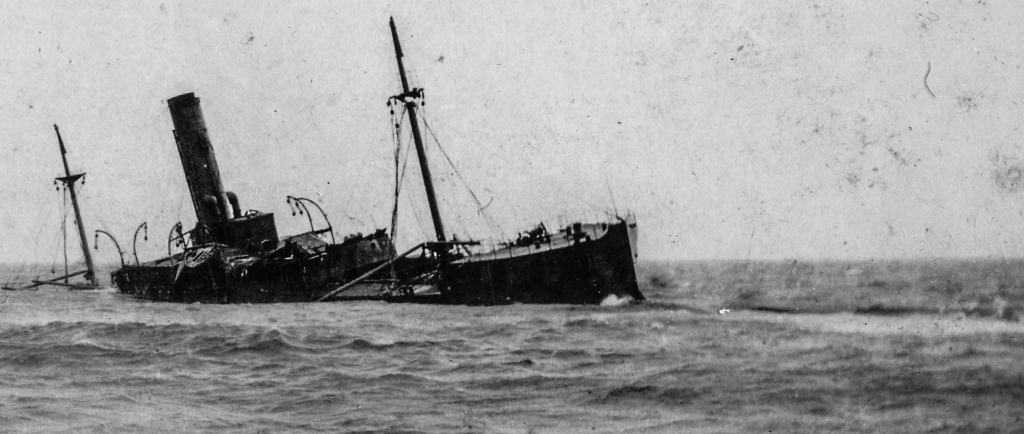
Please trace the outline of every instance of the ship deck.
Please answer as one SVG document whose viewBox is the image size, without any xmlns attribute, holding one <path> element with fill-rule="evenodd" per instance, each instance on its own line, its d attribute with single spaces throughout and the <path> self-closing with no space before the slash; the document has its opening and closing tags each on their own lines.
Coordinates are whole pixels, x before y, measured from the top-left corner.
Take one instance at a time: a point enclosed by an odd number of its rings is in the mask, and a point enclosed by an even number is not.
<svg viewBox="0 0 1024 434">
<path fill-rule="evenodd" d="M 518 257 L 549 251 L 563 249 L 579 242 L 583 243 L 595 241 L 605 236 L 608 232 L 610 224 L 606 223 L 580 225 L 582 232 L 579 236 L 578 241 L 573 239 L 567 230 L 561 230 L 540 241 L 527 244 L 502 247 L 485 253 L 474 254 L 452 262 L 455 265 L 473 262 L 496 260 Z"/>
</svg>

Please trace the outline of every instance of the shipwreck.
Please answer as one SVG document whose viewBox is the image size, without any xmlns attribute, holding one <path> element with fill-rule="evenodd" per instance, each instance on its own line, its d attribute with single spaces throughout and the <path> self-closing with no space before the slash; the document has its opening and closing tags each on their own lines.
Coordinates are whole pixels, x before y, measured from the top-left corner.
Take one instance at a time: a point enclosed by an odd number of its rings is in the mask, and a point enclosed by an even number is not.
<svg viewBox="0 0 1024 434">
<path fill-rule="evenodd" d="M 196 225 L 186 232 L 179 222 L 168 236 L 168 256 L 157 260 L 124 266 L 110 275 L 119 291 L 146 300 L 173 302 L 240 303 L 382 300 L 397 302 L 482 305 L 521 303 L 597 304 L 610 297 L 643 301 L 637 282 L 634 264 L 637 257 L 637 225 L 634 217 L 616 215 L 603 222 L 572 222 L 549 232 L 544 223 L 512 240 L 506 240 L 486 249 L 479 241 L 450 238 L 439 210 L 417 112 L 423 101 L 423 90 L 409 86 L 396 26 L 392 19 L 390 24 L 402 92 L 389 98 L 387 104 L 404 108 L 415 147 L 435 237 L 397 253 L 386 228 L 365 236 L 355 234 L 337 243 L 326 215 L 314 202 L 301 198 L 288 198 L 308 214 L 310 203 L 322 214 L 326 227 L 308 232 L 286 237 L 278 236 L 273 214 L 255 211 L 241 212 L 240 197 L 224 188 L 198 100 L 191 92 L 168 100 L 178 150 L 196 214 Z"/>
</svg>

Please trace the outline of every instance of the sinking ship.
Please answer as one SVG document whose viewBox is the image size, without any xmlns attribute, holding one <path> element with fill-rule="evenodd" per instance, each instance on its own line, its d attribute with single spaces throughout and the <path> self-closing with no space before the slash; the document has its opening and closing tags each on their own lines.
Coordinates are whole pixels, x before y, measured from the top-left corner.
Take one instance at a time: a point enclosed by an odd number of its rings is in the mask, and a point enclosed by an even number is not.
<svg viewBox="0 0 1024 434">
<path fill-rule="evenodd" d="M 288 197 L 289 203 L 308 216 L 312 204 L 322 215 L 327 227 L 288 237 L 279 237 L 273 214 L 250 210 L 243 213 L 238 195 L 224 189 L 213 146 L 209 139 L 199 99 L 188 93 L 167 100 L 174 128 L 174 135 L 196 217 L 196 225 L 185 233 L 180 223 L 173 227 L 168 237 L 168 256 L 154 261 L 124 266 L 111 274 L 111 280 L 120 292 L 152 301 L 219 303 L 303 302 L 315 300 L 334 287 L 373 265 L 393 257 L 394 250 L 389 237 L 381 230 L 367 236 L 356 234 L 345 237 L 342 242 L 328 242 L 324 238 L 333 237 L 333 230 L 326 216 L 315 202 L 304 198 Z"/>
<path fill-rule="evenodd" d="M 77 233 L 79 237 L 85 270 L 69 271 L 68 264 L 66 231 L 62 231 L 64 236 L 64 274 L 58 277 L 53 277 L 46 279 L 36 278 L 31 280 L 31 284 L 23 286 L 14 286 L 6 284 L 0 286 L 3 290 L 32 290 L 42 286 L 59 286 L 74 290 L 93 290 L 101 287 L 97 279 L 94 263 L 88 247 L 86 231 L 76 191 L 76 185 L 85 183 L 85 173 L 72 174 L 67 159 L 67 151 L 58 126 L 54 123 L 54 128 L 57 137 L 65 176 L 54 179 L 58 192 L 63 185 L 65 192 L 69 195 L 74 214 Z M 101 230 L 96 230 L 97 241 L 100 233 L 106 233 Z"/>
<path fill-rule="evenodd" d="M 151 262 L 125 266 L 112 273 L 112 280 L 120 291 L 146 300 L 180 302 L 241 303 L 370 300 L 419 303 L 490 305 L 521 303 L 598 304 L 610 297 L 639 301 L 645 299 L 639 289 L 634 266 L 637 255 L 637 225 L 634 217 L 617 215 L 602 222 L 573 222 L 550 231 L 543 223 L 517 237 L 485 248 L 480 241 L 449 238 L 439 210 L 417 111 L 423 100 L 423 89 L 409 87 L 395 21 L 390 22 L 402 92 L 387 99 L 389 105 L 406 109 L 435 236 L 398 254 L 387 231 L 381 228 L 369 236 L 353 235 L 338 243 L 323 239 L 333 235 L 333 228 L 313 229 L 303 234 L 279 238 L 272 214 L 252 211 L 242 214 L 238 196 L 224 189 L 197 97 L 190 93 L 168 99 L 176 142 L 198 222 L 192 230 L 183 233 L 179 223 L 168 237 L 168 256 Z M 308 213 L 308 200 L 290 198 Z M 316 206 L 326 222 L 328 217 Z"/>
<path fill-rule="evenodd" d="M 637 254 L 637 224 L 633 216 L 616 216 L 605 222 L 575 222 L 550 232 L 543 223 L 520 234 L 517 239 L 499 243 L 497 248 L 479 251 L 480 242 L 449 239 L 439 209 L 428 159 L 423 142 L 418 111 L 423 102 L 423 89 L 410 87 L 403 60 L 403 54 L 394 19 L 390 23 L 402 93 L 389 98 L 389 103 L 404 108 L 415 147 L 435 237 L 405 253 L 422 250 L 420 258 L 407 267 L 400 256 L 389 261 L 396 275 L 405 277 L 397 282 L 398 290 L 389 289 L 396 296 L 415 299 L 416 285 L 430 281 L 438 299 L 448 303 L 476 305 L 492 305 L 518 303 L 598 304 L 610 297 L 639 301 L 645 299 L 638 287 L 635 270 Z M 357 293 L 359 279 L 368 279 L 387 268 L 383 265 L 326 295 L 322 300 L 343 298 L 348 293 Z M 423 267 L 423 258 L 429 258 L 434 267 Z"/>
</svg>

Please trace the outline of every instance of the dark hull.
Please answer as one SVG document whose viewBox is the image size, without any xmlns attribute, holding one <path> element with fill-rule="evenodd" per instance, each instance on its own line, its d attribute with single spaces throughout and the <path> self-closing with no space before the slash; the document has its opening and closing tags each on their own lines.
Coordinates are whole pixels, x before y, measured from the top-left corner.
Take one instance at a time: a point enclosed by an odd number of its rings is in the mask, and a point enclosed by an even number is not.
<svg viewBox="0 0 1024 434">
<path fill-rule="evenodd" d="M 404 303 L 490 305 L 519 303 L 536 304 L 599 304 L 611 295 L 641 302 L 644 298 L 638 287 L 634 266 L 636 233 L 635 224 L 623 221 L 614 224 L 584 225 L 583 235 L 572 237 L 565 235 L 527 246 L 513 247 L 454 260 L 443 268 L 434 283 L 436 290 L 417 294 L 391 295 L 387 283 L 364 283 L 330 299 L 336 301 L 377 300 Z M 187 267 L 173 261 L 123 268 L 112 274 L 113 281 L 121 292 L 146 300 L 191 303 L 270 303 L 315 301 L 346 282 L 354 279 L 387 259 L 386 255 L 368 250 L 365 240 L 346 248 L 332 247 L 314 256 L 286 261 L 258 263 L 243 269 L 232 268 L 228 259 L 216 256 L 197 266 Z M 400 282 L 410 283 L 438 268 L 431 258 L 405 258 L 394 265 Z"/>
<path fill-rule="evenodd" d="M 154 301 L 190 303 L 269 303 L 314 301 L 342 283 L 359 275 L 390 257 L 390 245 L 385 236 L 368 238 L 353 243 L 329 246 L 317 252 L 304 256 L 298 251 L 288 252 L 285 258 L 264 257 L 244 267 L 233 266 L 231 257 L 218 254 L 195 266 L 186 266 L 180 257 L 168 258 L 148 264 L 125 267 L 112 273 L 112 281 L 120 292 L 142 299 Z"/>
<path fill-rule="evenodd" d="M 515 303 L 560 304 L 599 304 L 611 295 L 640 301 L 644 299 L 638 287 L 634 265 L 636 233 L 635 223 L 620 222 L 615 224 L 589 225 L 593 235 L 572 240 L 567 239 L 521 247 L 468 258 L 454 263 L 445 270 L 443 281 L 445 295 L 457 303 L 472 305 L 495 305 Z"/>
<path fill-rule="evenodd" d="M 149 266 L 127 267 L 112 274 L 112 279 L 121 292 L 145 300 L 188 303 L 249 303 L 309 302 L 326 293 L 330 280 L 323 278 L 333 274 L 317 260 L 301 262 L 283 266 L 253 268 L 245 277 L 237 277 L 222 265 L 212 261 L 198 267 L 182 269 L 179 275 L 177 266 Z"/>
</svg>

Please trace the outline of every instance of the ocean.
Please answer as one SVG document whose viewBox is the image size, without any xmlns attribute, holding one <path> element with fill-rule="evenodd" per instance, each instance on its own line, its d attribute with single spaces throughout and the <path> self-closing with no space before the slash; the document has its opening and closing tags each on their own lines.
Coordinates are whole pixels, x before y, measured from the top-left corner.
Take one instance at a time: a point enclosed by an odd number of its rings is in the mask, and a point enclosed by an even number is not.
<svg viewBox="0 0 1024 434">
<path fill-rule="evenodd" d="M 924 260 L 839 262 L 765 261 L 642 262 L 637 266 L 642 290 L 648 299 L 641 304 L 611 303 L 605 306 L 521 305 L 490 307 L 404 305 L 373 302 L 252 305 L 171 304 L 135 301 L 109 289 L 81 292 L 49 287 L 35 291 L 0 291 L 0 432 L 176 432 L 261 433 L 347 432 L 443 433 L 906 432 L 939 433 L 1024 432 L 1024 260 Z M 27 279 L 23 269 L 0 267 L 1 282 Z"/>
</svg>

